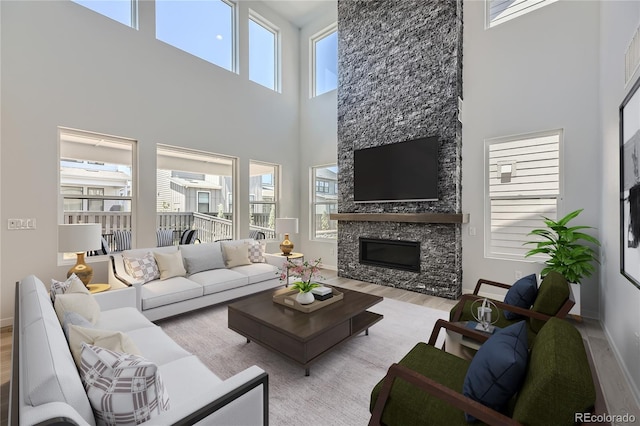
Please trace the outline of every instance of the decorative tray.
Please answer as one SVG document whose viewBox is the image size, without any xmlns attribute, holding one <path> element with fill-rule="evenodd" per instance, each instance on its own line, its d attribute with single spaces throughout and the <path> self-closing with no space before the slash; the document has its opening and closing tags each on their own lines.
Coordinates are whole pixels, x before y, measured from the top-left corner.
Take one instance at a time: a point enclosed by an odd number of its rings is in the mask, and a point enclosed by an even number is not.
<svg viewBox="0 0 640 426">
<path fill-rule="evenodd" d="M 334 287 L 324 286 L 332 289 L 333 297 L 323 301 L 315 300 L 311 304 L 303 305 L 296 301 L 295 297 L 299 290 L 292 290 L 287 288 L 277 291 L 273 296 L 273 302 L 306 313 L 312 312 L 339 301 L 343 299 L 343 293 L 338 291 Z"/>
</svg>

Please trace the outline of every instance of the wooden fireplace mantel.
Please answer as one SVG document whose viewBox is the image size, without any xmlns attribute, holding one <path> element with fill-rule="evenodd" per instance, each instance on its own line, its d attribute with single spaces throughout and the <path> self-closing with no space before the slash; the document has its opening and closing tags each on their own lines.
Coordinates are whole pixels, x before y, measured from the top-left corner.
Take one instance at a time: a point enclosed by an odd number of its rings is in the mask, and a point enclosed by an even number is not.
<svg viewBox="0 0 640 426">
<path fill-rule="evenodd" d="M 434 223 L 457 224 L 468 223 L 469 219 L 469 214 L 462 213 L 458 214 L 454 213 L 333 213 L 329 215 L 331 220 L 346 221 L 361 221 L 384 222 L 430 223 Z"/>
</svg>

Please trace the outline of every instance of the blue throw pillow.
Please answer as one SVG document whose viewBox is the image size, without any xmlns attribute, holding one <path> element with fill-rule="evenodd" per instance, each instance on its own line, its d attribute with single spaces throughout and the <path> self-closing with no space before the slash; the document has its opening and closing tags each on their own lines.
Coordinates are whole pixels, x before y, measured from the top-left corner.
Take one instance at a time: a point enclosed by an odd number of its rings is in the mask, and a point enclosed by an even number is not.
<svg viewBox="0 0 640 426">
<path fill-rule="evenodd" d="M 499 412 L 503 412 L 511 398 L 521 387 L 525 377 L 528 358 L 528 346 L 526 321 L 521 321 L 502 329 L 498 329 L 480 348 L 472 360 L 469 367 L 464 381 L 463 390 L 464 395 L 478 402 Z M 476 420 L 473 416 L 465 413 L 466 422 L 472 422 Z"/>
<path fill-rule="evenodd" d="M 505 303 L 523 308 L 528 310 L 533 304 L 537 295 L 537 279 L 535 274 L 532 274 L 519 279 L 508 291 L 504 299 Z M 523 316 L 518 314 L 505 310 L 503 312 L 506 319 L 513 320 L 520 318 Z"/>
</svg>

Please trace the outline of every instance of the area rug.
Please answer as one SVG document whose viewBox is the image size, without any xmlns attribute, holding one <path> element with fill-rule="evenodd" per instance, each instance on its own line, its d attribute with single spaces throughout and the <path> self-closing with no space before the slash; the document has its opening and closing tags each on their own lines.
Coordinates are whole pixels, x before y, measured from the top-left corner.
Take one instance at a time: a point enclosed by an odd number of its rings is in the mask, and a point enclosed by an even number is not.
<svg viewBox="0 0 640 426">
<path fill-rule="evenodd" d="M 227 305 L 216 306 L 157 322 L 177 343 L 197 356 L 220 378 L 225 379 L 253 365 L 257 365 L 269 374 L 269 424 L 277 426 L 299 425 L 316 426 L 348 426 L 367 425 L 370 416 L 368 408 L 371 390 L 384 376 L 391 363 L 399 361 L 418 341 L 428 341 L 434 324 L 438 318 L 447 318 L 449 313 L 391 299 L 386 299 L 369 310 L 384 315 L 384 319 L 371 327 L 368 336 L 361 334 L 337 347 L 312 365 L 310 376 L 305 377 L 303 368 L 255 343 L 247 343 L 244 337 L 227 328 Z M 444 337 L 441 331 L 438 344 L 442 344 Z"/>
</svg>

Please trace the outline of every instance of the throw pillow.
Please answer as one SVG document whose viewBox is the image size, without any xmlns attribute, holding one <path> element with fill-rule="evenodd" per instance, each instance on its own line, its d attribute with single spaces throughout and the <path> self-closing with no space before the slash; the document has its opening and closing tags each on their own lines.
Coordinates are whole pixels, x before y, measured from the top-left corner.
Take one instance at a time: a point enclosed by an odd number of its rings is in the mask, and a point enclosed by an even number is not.
<svg viewBox="0 0 640 426">
<path fill-rule="evenodd" d="M 221 269 L 225 268 L 225 264 L 221 250 L 220 243 L 204 243 L 202 244 L 195 244 L 179 246 L 187 273 L 190 275 L 206 270 Z"/>
<path fill-rule="evenodd" d="M 92 324 L 95 324 L 98 320 L 100 316 L 100 306 L 92 295 L 88 293 L 68 293 L 57 295 L 53 305 L 61 325 L 64 321 L 64 316 L 66 312 L 74 312 L 82 316 Z"/>
<path fill-rule="evenodd" d="M 154 256 L 150 251 L 140 258 L 130 257 L 123 256 L 123 262 L 127 273 L 138 280 L 142 280 L 145 283 L 160 278 L 160 272 Z"/>
<path fill-rule="evenodd" d="M 173 277 L 186 275 L 186 271 L 184 267 L 182 256 L 179 250 L 171 253 L 164 253 L 154 252 L 153 254 L 157 263 L 160 273 L 160 279 L 163 280 Z"/>
<path fill-rule="evenodd" d="M 76 312 L 65 312 L 63 318 L 62 326 L 65 336 L 69 341 L 69 326 L 74 325 L 80 326 L 86 328 L 93 328 L 93 324 L 92 324 L 85 318 L 81 315 Z"/>
<path fill-rule="evenodd" d="M 248 244 L 225 244 L 223 243 L 222 247 L 223 247 L 226 263 L 227 268 L 251 264 L 248 255 Z"/>
<path fill-rule="evenodd" d="M 75 273 L 72 273 L 67 279 L 66 281 L 58 281 L 51 278 L 50 295 L 52 302 L 55 302 L 55 297 L 59 294 L 63 294 L 67 292 L 83 292 L 83 288 L 87 293 L 89 292 L 84 285 L 84 283 L 77 277 Z"/>
<path fill-rule="evenodd" d="M 80 373 L 82 381 L 98 425 L 139 424 L 148 421 L 153 417 L 170 408 L 169 397 L 162 381 L 157 365 L 138 355 L 127 354 L 83 343 L 81 353 Z"/>
<path fill-rule="evenodd" d="M 264 255 L 266 247 L 266 242 L 263 240 L 248 241 L 248 254 L 249 260 L 253 263 L 262 263 L 266 262 Z"/>
<path fill-rule="evenodd" d="M 137 355 L 141 355 L 139 350 L 129 336 L 119 331 L 90 328 L 74 325 L 69 325 L 68 339 L 70 350 L 78 368 L 80 367 L 82 346 L 83 343 L 92 345 L 118 352 Z"/>
<path fill-rule="evenodd" d="M 522 385 L 526 372 L 528 357 L 528 349 L 526 321 L 521 321 L 504 328 L 497 330 L 480 348 L 471 361 L 463 385 L 463 394 L 468 397 L 497 411 L 503 412 L 509 401 Z M 465 413 L 466 421 L 471 422 L 476 420 L 473 416 Z"/>
<path fill-rule="evenodd" d="M 533 304 L 537 295 L 537 279 L 535 273 L 521 278 L 512 285 L 505 296 L 504 301 L 505 303 L 523 308 L 528 310 Z M 513 320 L 524 317 L 522 315 L 516 314 L 505 309 L 503 312 L 506 319 Z"/>
</svg>

